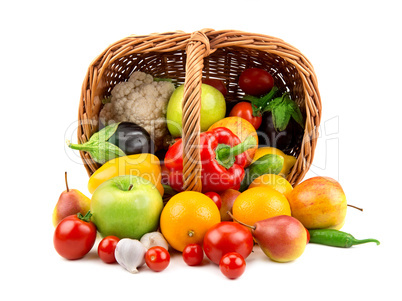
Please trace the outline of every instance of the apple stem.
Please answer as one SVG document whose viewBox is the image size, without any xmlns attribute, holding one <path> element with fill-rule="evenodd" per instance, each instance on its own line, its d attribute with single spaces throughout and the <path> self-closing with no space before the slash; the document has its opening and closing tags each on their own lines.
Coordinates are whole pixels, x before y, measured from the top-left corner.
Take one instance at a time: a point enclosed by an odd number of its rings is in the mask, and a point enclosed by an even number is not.
<svg viewBox="0 0 402 301">
<path fill-rule="evenodd" d="M 230 211 L 227 211 L 227 213 L 232 219 L 238 223 L 251 229 L 255 230 L 256 228 L 255 226 L 251 226 L 244 223 L 238 220 L 232 215 Z"/>
<path fill-rule="evenodd" d="M 133 184 L 130 184 L 129 188 L 128 186 L 128 191 L 129 191 L 133 188 Z"/>
<path fill-rule="evenodd" d="M 363 211 L 363 208 L 360 208 L 353 205 L 347 204 L 347 206 L 357 209 L 361 211 Z"/>
<path fill-rule="evenodd" d="M 65 179 L 66 189 L 68 193 L 69 191 L 69 190 L 67 178 L 67 172 L 65 172 Z"/>
</svg>

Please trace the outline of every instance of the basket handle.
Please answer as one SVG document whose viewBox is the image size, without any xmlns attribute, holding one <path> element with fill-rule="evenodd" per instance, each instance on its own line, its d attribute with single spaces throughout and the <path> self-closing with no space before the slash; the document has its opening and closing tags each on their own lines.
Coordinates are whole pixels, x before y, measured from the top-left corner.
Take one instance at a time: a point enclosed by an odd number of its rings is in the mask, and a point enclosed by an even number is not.
<svg viewBox="0 0 402 301">
<path fill-rule="evenodd" d="M 186 48 L 186 68 L 183 99 L 182 106 L 182 129 L 183 151 L 183 189 L 186 190 L 201 192 L 202 188 L 201 177 L 201 171 L 202 167 L 201 162 L 199 144 L 200 146 L 200 120 L 201 98 L 202 70 L 204 65 L 203 62 L 204 58 L 210 54 L 210 44 L 208 38 L 202 30 L 192 33 Z"/>
</svg>

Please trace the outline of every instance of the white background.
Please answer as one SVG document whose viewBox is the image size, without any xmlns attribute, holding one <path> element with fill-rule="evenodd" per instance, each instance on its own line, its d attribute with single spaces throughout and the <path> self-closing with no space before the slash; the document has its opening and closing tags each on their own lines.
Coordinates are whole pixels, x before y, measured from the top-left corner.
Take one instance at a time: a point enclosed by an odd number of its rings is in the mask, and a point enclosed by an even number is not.
<svg viewBox="0 0 402 301">
<path fill-rule="evenodd" d="M 296 300 L 300 298 L 313 300 L 368 299 L 380 298 L 386 300 L 400 298 L 401 240 L 400 146 L 401 92 L 401 30 L 402 26 L 398 1 L 336 1 L 329 4 L 325 1 L 145 1 L 65 1 L 38 1 L 3 1 L 0 7 L 1 49 L 0 85 L 1 89 L 1 198 L 1 283 L 0 295 L 2 300 L 19 300 L 23 297 L 65 300 L 85 298 L 89 300 L 116 300 L 120 298 L 156 300 L 170 296 L 175 300 L 229 299 L 234 300 Z M 344 229 L 359 238 L 375 237 L 381 241 L 381 245 L 367 244 L 344 249 L 308 244 L 303 255 L 293 263 L 281 264 L 272 262 L 257 249 L 248 259 L 246 272 L 236 281 L 227 280 L 214 265 L 206 261 L 204 266 L 192 268 L 185 265 L 178 253 L 172 254 L 171 264 L 164 272 L 155 273 L 145 268 L 134 276 L 117 265 L 104 265 L 97 256 L 95 247 L 83 260 L 65 261 L 53 250 L 51 214 L 60 194 L 64 189 L 64 171 L 68 171 L 70 188 L 76 188 L 89 196 L 87 185 L 88 176 L 76 153 L 65 148 L 65 138 L 74 139 L 81 85 L 89 64 L 110 44 L 129 35 L 180 30 L 191 32 L 206 27 L 217 29 L 236 29 L 279 37 L 301 50 L 315 68 L 323 105 L 321 129 L 314 164 L 305 178 L 319 175 L 333 177 L 341 182 L 349 203 L 364 208 L 363 212 L 349 208 Z"/>
</svg>

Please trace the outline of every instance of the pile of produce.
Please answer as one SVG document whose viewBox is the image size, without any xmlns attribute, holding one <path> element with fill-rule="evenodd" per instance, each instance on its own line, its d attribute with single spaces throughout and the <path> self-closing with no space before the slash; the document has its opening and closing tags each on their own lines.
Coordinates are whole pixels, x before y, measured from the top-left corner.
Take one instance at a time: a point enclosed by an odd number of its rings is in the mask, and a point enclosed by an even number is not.
<svg viewBox="0 0 402 301">
<path fill-rule="evenodd" d="M 177 87 L 168 79 L 158 79 L 139 71 L 134 72 L 127 82 L 117 84 L 106 99 L 99 116 L 103 126 L 84 144 L 67 143 L 71 148 L 88 152 L 102 166 L 89 178 L 88 185 L 91 198 L 68 186 L 66 173 L 66 190 L 60 196 L 53 213 L 54 235 L 54 247 L 61 256 L 70 260 L 81 259 L 93 248 L 98 232 L 102 238 L 97 247 L 98 254 L 103 263 L 117 263 L 133 274 L 147 267 L 159 273 L 169 266 L 171 252 L 181 252 L 184 262 L 190 266 L 196 266 L 207 260 L 218 266 L 223 275 L 231 279 L 240 277 L 246 269 L 246 262 L 254 247 L 259 247 L 270 260 L 277 262 L 287 262 L 295 260 L 303 254 L 308 242 L 344 248 L 367 242 L 380 243 L 374 239 L 359 240 L 340 230 L 344 223 L 348 204 L 342 186 L 330 177 L 312 177 L 293 187 L 286 179 L 297 159 L 291 152 L 300 142 L 304 129 L 304 118 L 299 107 L 288 92 L 278 90 L 270 73 L 262 69 L 250 68 L 239 74 L 237 85 L 246 95 L 234 105 L 227 106 L 225 98 L 228 92 L 225 83 L 217 79 L 204 79 L 201 89 L 201 122 L 200 147 L 202 192 L 183 191 L 183 172 L 182 113 L 183 84 Z"/>
</svg>

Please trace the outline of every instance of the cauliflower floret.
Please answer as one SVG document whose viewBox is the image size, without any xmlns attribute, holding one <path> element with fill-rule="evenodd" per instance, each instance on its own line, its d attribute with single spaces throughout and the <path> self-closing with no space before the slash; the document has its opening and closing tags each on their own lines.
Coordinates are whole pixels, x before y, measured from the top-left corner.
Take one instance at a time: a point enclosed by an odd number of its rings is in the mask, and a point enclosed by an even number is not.
<svg viewBox="0 0 402 301">
<path fill-rule="evenodd" d="M 167 105 L 171 95 L 175 88 L 171 82 L 165 81 L 154 81 L 152 76 L 143 72 L 137 71 L 130 76 L 127 82 L 118 83 L 111 91 L 111 98 L 110 102 L 106 104 L 101 111 L 99 116 L 100 120 L 103 124 L 110 124 L 114 122 L 121 122 L 126 121 L 133 122 L 143 127 L 151 136 L 154 141 L 156 149 L 164 148 L 169 134 L 166 123 L 166 119 Z"/>
</svg>

